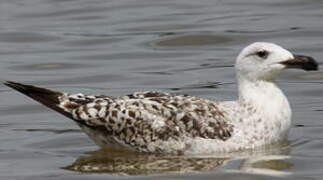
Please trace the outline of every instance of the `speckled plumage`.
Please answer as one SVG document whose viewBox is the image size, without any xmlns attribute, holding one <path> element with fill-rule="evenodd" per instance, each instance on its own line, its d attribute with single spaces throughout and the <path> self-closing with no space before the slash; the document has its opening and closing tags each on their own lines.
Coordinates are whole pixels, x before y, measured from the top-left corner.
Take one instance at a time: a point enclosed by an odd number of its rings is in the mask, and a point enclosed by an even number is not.
<svg viewBox="0 0 323 180">
<path fill-rule="evenodd" d="M 124 149 L 145 152 L 183 154 L 200 154 L 238 151 L 244 149 L 251 149 L 282 140 L 286 137 L 291 125 L 291 111 L 288 100 L 274 82 L 280 73 L 287 68 L 301 68 L 305 70 L 317 70 L 318 65 L 312 58 L 304 56 L 296 56 L 279 46 L 268 43 L 254 43 L 243 50 L 238 56 L 236 65 L 239 93 L 239 100 L 220 102 L 187 95 L 180 95 L 158 92 L 137 92 L 129 95 L 118 97 L 113 97 L 102 95 L 69 94 L 13 82 L 6 82 L 5 84 L 76 121 L 85 132 L 100 146 L 120 149 Z"/>
<path fill-rule="evenodd" d="M 233 126 L 227 123 L 225 118 L 223 112 L 218 109 L 218 103 L 213 101 L 196 97 L 185 95 L 178 95 L 156 92 L 136 92 L 136 93 L 116 98 L 104 96 L 88 96 L 81 94 L 72 94 L 74 95 L 64 94 L 59 96 L 60 102 L 59 106 L 67 112 L 72 114 L 73 119 L 91 127 L 104 127 L 107 134 L 113 137 L 112 142 L 99 142 L 105 145 L 119 143 L 129 148 L 146 152 L 164 152 L 163 147 L 155 144 L 161 144 L 165 141 L 181 141 L 185 138 L 195 138 L 197 137 L 211 139 L 218 139 L 224 141 L 231 137 Z"/>
</svg>

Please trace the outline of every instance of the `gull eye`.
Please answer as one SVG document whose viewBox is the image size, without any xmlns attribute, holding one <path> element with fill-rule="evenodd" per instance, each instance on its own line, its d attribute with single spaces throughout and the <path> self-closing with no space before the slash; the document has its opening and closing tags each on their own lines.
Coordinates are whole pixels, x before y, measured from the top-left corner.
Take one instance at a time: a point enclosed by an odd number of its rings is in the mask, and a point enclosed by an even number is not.
<svg viewBox="0 0 323 180">
<path fill-rule="evenodd" d="M 257 52 L 256 55 L 261 58 L 265 58 L 263 59 L 267 58 L 268 54 L 269 54 L 268 51 L 264 50 L 261 50 Z"/>
</svg>

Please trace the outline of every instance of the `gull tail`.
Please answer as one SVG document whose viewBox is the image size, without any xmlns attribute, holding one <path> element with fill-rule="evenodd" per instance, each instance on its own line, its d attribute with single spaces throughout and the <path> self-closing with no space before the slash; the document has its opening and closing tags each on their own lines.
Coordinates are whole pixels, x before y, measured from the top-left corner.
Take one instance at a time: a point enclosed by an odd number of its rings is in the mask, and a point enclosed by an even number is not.
<svg viewBox="0 0 323 180">
<path fill-rule="evenodd" d="M 58 106 L 60 103 L 60 99 L 58 99 L 64 95 L 64 94 L 60 92 L 47 89 L 33 86 L 31 85 L 27 85 L 15 82 L 9 81 L 7 81 L 3 84 L 13 89 L 18 91 L 27 96 L 52 109 L 68 117 L 72 118 L 70 113 L 66 112 L 65 110 Z"/>
</svg>

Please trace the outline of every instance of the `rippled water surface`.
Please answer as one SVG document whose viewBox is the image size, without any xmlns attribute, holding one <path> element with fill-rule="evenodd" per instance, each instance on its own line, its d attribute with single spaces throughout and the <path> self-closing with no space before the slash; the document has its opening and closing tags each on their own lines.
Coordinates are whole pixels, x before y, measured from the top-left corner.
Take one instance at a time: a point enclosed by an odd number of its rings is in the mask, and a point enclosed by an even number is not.
<svg viewBox="0 0 323 180">
<path fill-rule="evenodd" d="M 246 45 L 255 41 L 268 41 L 278 43 L 296 53 L 310 55 L 323 63 L 323 0 L 279 0 L 269 1 L 247 0 L 185 0 L 166 0 L 160 1 L 140 0 L 4 0 L 0 2 L 0 71 L 1 79 L 13 80 L 71 92 L 102 93 L 118 96 L 138 90 L 155 90 L 176 93 L 183 93 L 221 100 L 229 100 L 237 97 L 236 85 L 233 65 L 237 54 Z M 0 86 L 0 179 L 51 179 L 63 180 L 68 179 L 227 179 L 321 179 L 323 175 L 323 74 L 319 72 L 306 72 L 291 70 L 283 75 L 278 81 L 291 102 L 293 110 L 293 126 L 288 141 L 257 152 L 249 152 L 231 157 L 211 156 L 200 156 L 196 157 L 152 155 L 100 150 L 72 121 L 3 86 Z"/>
</svg>

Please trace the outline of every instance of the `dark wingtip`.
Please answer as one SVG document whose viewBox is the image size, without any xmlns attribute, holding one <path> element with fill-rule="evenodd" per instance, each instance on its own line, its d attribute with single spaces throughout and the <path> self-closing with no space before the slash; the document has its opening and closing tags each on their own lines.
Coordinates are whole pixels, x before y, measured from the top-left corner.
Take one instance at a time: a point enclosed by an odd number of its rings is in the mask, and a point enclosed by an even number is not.
<svg viewBox="0 0 323 180">
<path fill-rule="evenodd" d="M 33 86 L 11 81 L 7 81 L 3 83 L 3 84 L 17 91 L 30 97 L 35 100 L 40 102 L 48 106 L 52 106 L 52 104 L 56 104 L 59 103 L 58 97 L 62 95 L 62 93 L 44 88 Z"/>
<path fill-rule="evenodd" d="M 64 93 L 48 89 L 20 83 L 11 81 L 5 81 L 7 82 L 3 82 L 3 84 L 15 90 L 20 92 L 25 95 L 52 109 L 74 120 L 72 114 L 66 111 L 57 105 L 60 104 L 60 97 L 65 95 L 64 94 Z M 87 126 L 91 127 L 85 123 L 81 121 L 75 121 L 79 124 L 81 124 Z"/>
<path fill-rule="evenodd" d="M 52 109 L 63 114 L 64 115 L 70 118 L 72 118 L 71 114 L 65 111 L 59 107 L 57 106 L 60 102 L 59 97 L 63 95 L 63 93 L 44 88 L 24 84 L 11 81 L 7 81 L 3 83 L 3 84 L 13 89 L 18 91 L 27 96 Z"/>
<path fill-rule="evenodd" d="M 11 81 L 7 81 L 3 83 L 5 85 L 11 88 L 21 92 L 22 91 L 26 90 L 26 86 L 28 86 L 30 85 L 26 85 L 19 83 Z"/>
</svg>

